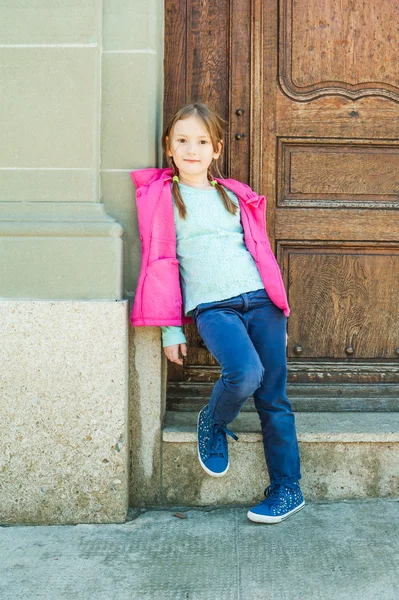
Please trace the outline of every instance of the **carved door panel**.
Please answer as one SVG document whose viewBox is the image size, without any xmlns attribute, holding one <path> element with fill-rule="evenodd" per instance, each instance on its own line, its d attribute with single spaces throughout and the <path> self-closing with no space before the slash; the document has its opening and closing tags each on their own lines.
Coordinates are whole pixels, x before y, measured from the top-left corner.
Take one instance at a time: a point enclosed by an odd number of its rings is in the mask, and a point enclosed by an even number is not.
<svg viewBox="0 0 399 600">
<path fill-rule="evenodd" d="M 267 197 L 268 233 L 284 276 L 292 312 L 288 322 L 289 393 L 295 408 L 315 410 L 398 410 L 399 356 L 399 87 L 397 49 L 399 45 L 399 11 L 395 2 L 362 3 L 351 0 L 252 0 L 224 2 L 187 2 L 186 55 L 179 73 L 188 72 L 188 82 L 198 80 L 197 87 L 184 89 L 184 99 L 201 99 L 214 103 L 229 123 L 226 155 L 228 175 L 248 182 Z M 190 353 L 183 369 L 170 369 L 170 407 L 195 403 L 218 376 L 218 366 L 205 349 L 194 326 L 186 327 Z M 167 92 L 165 111 L 173 104 Z M 187 60 L 187 48 L 191 48 L 193 61 Z"/>
</svg>

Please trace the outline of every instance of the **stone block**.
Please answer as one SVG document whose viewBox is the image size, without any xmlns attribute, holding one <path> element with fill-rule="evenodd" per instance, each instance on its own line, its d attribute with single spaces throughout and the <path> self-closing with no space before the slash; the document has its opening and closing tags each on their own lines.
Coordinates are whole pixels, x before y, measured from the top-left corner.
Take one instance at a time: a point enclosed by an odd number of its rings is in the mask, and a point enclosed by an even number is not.
<svg viewBox="0 0 399 600">
<path fill-rule="evenodd" d="M 82 2 L 78 0 L 70 0 L 66 3 L 58 0 L 31 0 L 23 2 L 15 2 L 15 0 L 2 0 L 0 10 L 0 38 L 2 44 L 49 44 L 94 43 L 98 40 L 102 3 L 98 0 L 86 0 Z"/>
<path fill-rule="evenodd" d="M 7 117 L 1 120 L 0 135 L 2 142 L 0 149 L 0 167 L 5 168 L 95 168 L 97 162 L 98 148 L 97 128 L 98 124 L 97 104 L 98 90 L 98 52 L 96 48 L 16 47 L 1 47 L 0 52 L 0 79 L 2 83 L 2 92 L 0 102 L 0 111 Z"/>
<path fill-rule="evenodd" d="M 0 273 L 1 289 L 0 293 L 3 298 L 61 299 L 113 299 L 118 300 L 122 298 L 123 270 L 123 228 L 105 212 L 103 204 L 97 203 L 34 203 L 2 202 L 0 206 Z"/>
<path fill-rule="evenodd" d="M 130 175 L 128 171 L 120 172 L 111 172 L 107 171 L 101 173 L 101 179 L 102 201 L 108 214 L 115 218 L 122 225 L 124 232 L 124 281 L 125 291 L 127 295 L 132 296 L 136 288 L 141 262 L 141 242 L 139 236 L 137 218 L 137 212 L 135 198 L 135 189 Z"/>
<path fill-rule="evenodd" d="M 161 135 L 162 104 L 158 102 L 161 95 L 161 83 L 162 57 L 154 54 L 105 54 L 103 55 L 102 96 L 101 164 L 103 169 L 124 169 L 149 167 L 157 164 Z"/>
<path fill-rule="evenodd" d="M 0 316 L 2 327 L 0 386 L 0 523 L 58 524 L 124 522 L 128 507 L 128 385 L 127 302 L 19 301 L 0 301 Z"/>
<path fill-rule="evenodd" d="M 301 461 L 301 484 L 306 500 L 330 500 L 399 497 L 399 413 L 310 413 L 295 413 Z M 230 466 L 228 473 L 222 478 L 211 477 L 204 472 L 198 461 L 196 441 L 196 413 L 167 412 L 163 434 L 162 465 L 162 502 L 169 504 L 193 505 L 222 504 L 250 504 L 262 498 L 264 489 L 269 482 L 257 413 L 241 413 L 229 427 L 240 436 L 238 442 L 228 439 Z"/>
<path fill-rule="evenodd" d="M 161 22 L 163 27 L 163 3 L 158 0 L 147 0 L 145 3 L 138 0 L 108 0 L 104 3 L 103 20 L 103 49 L 106 51 L 113 51 L 135 49 L 151 50 L 155 52 L 159 50 L 162 43 L 162 32 L 159 32 L 159 23 Z"/>
<path fill-rule="evenodd" d="M 97 171 L 93 169 L 44 169 L 25 168 L 21 169 L 0 169 L 0 202 L 69 202 L 73 203 L 84 202 L 94 202 L 98 201 L 97 182 Z"/>
<path fill-rule="evenodd" d="M 165 362 L 166 358 L 162 353 L 160 327 L 130 327 L 130 334 L 130 422 L 129 429 L 131 433 L 131 485 L 130 502 L 132 506 L 141 506 L 158 504 L 162 501 L 161 490 L 161 469 L 162 425 L 165 407 L 164 403 L 166 375 Z"/>
</svg>

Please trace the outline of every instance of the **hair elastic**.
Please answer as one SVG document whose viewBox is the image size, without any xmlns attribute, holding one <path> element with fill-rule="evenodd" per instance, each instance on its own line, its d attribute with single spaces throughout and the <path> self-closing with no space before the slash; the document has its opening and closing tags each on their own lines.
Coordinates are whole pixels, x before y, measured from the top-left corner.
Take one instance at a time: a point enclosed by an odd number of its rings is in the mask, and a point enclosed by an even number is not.
<svg viewBox="0 0 399 600">
<path fill-rule="evenodd" d="M 210 181 L 210 184 L 215 187 L 217 185 L 217 181 L 213 179 L 213 180 Z"/>
<path fill-rule="evenodd" d="M 172 180 L 174 181 L 172 182 L 177 182 L 178 184 L 179 180 L 179 177 L 176 175 L 174 175 Z"/>
</svg>

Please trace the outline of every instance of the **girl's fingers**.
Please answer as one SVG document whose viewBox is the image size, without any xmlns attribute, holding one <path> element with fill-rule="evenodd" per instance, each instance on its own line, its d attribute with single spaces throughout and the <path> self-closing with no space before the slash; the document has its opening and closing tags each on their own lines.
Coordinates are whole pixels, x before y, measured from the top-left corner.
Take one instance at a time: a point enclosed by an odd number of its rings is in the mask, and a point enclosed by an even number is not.
<svg viewBox="0 0 399 600">
<path fill-rule="evenodd" d="M 179 358 L 179 344 L 177 344 L 175 345 L 168 346 L 164 348 L 164 352 L 168 359 L 172 362 L 174 362 L 182 366 L 183 362 L 182 358 Z M 182 348 L 182 353 L 185 357 L 186 354 L 183 353 L 183 349 Z M 187 346 L 184 344 L 180 345 L 183 346 Z"/>
</svg>

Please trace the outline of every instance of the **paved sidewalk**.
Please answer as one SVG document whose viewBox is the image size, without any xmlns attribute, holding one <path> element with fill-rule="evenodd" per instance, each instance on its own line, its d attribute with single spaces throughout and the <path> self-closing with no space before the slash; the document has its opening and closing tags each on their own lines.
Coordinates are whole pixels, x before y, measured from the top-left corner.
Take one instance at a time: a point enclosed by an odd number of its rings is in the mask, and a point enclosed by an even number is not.
<svg viewBox="0 0 399 600">
<path fill-rule="evenodd" d="M 308 503 L 305 508 L 282 523 L 275 525 L 262 525 L 248 522 L 244 507 L 176 508 L 132 511 L 131 520 L 121 525 L 27 526 L 0 526 L 0 600 L 188 600 L 399 600 L 399 500 L 375 500 Z M 172 515 L 177 510 L 184 512 L 186 518 L 182 519 Z"/>
</svg>

